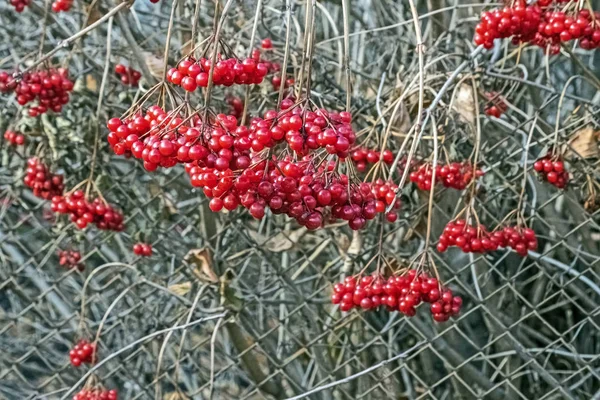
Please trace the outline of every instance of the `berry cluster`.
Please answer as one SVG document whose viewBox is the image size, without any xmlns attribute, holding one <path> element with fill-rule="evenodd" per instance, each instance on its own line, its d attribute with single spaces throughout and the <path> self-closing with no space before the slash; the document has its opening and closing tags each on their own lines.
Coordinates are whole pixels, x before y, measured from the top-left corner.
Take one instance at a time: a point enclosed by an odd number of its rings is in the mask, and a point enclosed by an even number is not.
<svg viewBox="0 0 600 400">
<path fill-rule="evenodd" d="M 335 163 L 314 159 L 310 151 L 321 148 L 340 157 L 346 157 L 356 137 L 350 124 L 351 114 L 321 110 L 311 111 L 294 104 L 291 99 L 282 101 L 280 114 L 274 110 L 267 111 L 263 118 L 253 118 L 250 127 L 239 126 L 235 116 L 220 114 L 204 122 L 196 114 L 188 117 L 166 112 L 158 106 L 151 106 L 146 111 L 123 119 L 114 118 L 108 121 L 109 134 L 107 139 L 116 155 L 131 154 L 135 157 L 144 159 L 144 168 L 154 172 L 159 166 L 167 168 L 183 163 L 194 187 L 200 187 L 211 200 L 209 206 L 215 213 L 224 209 L 231 211 L 241 206 L 249 210 L 253 218 L 262 219 L 268 206 L 274 214 L 286 214 L 310 229 L 315 229 L 327 222 L 343 218 L 352 229 L 359 229 L 392 204 L 397 209 L 400 205 L 395 196 L 397 186 L 392 183 L 380 182 L 350 185 L 348 176 L 334 172 Z M 285 143 L 300 156 L 300 161 L 293 161 L 291 157 L 265 159 L 265 155 L 260 151 Z M 386 214 L 387 221 L 394 222 L 398 216 L 394 210 Z"/>
<path fill-rule="evenodd" d="M 464 253 L 482 253 L 495 251 L 501 248 L 510 247 L 516 251 L 520 256 L 526 256 L 528 250 L 537 250 L 537 239 L 534 231 L 528 228 L 512 227 L 508 226 L 500 230 L 492 232 L 487 231 L 485 227 L 481 225 L 476 227 L 469 224 L 464 220 L 460 219 L 448 223 L 440 237 L 437 247 L 438 252 L 445 252 L 448 247 L 455 246 L 460 248 Z"/>
<path fill-rule="evenodd" d="M 334 165 L 330 163 L 325 167 L 314 168 L 310 155 L 297 162 L 293 162 L 289 158 L 282 160 L 257 161 L 254 167 L 248 167 L 237 177 L 226 171 L 222 172 L 200 167 L 186 168 L 191 177 L 192 185 L 204 188 L 204 192 L 211 200 L 209 204 L 212 211 L 217 212 L 224 208 L 231 211 L 240 205 L 248 209 L 253 218 L 260 219 L 265 215 L 267 205 L 274 214 L 284 214 L 296 219 L 298 223 L 310 229 L 318 229 L 327 220 L 333 222 L 338 219 L 348 221 L 349 228 L 356 230 L 363 228 L 368 220 L 375 218 L 377 214 L 385 212 L 386 205 L 392 204 L 399 209 L 400 203 L 395 201 L 394 191 L 397 187 L 392 183 L 378 186 L 370 183 L 362 183 L 358 186 L 350 185 L 347 175 L 334 175 L 332 170 Z M 386 217 L 390 221 L 395 221 L 398 215 L 392 210 Z M 381 196 L 388 201 L 380 200 Z M 391 190 L 392 196 L 387 195 Z"/>
<path fill-rule="evenodd" d="M 14 8 L 16 12 L 21 13 L 31 2 L 31 0 L 9 0 L 10 6 L 11 4 Z"/>
<path fill-rule="evenodd" d="M 279 90 L 282 82 L 282 78 L 280 73 L 281 69 L 281 64 L 277 62 L 270 61 L 262 56 L 260 49 L 254 49 L 252 53 L 252 59 L 267 66 L 268 74 L 274 73 L 271 79 L 271 83 L 274 90 Z M 262 49 L 267 50 L 272 49 L 272 44 L 271 40 L 267 38 L 262 40 Z M 284 88 L 288 88 L 294 85 L 295 81 L 293 77 L 285 78 Z"/>
<path fill-rule="evenodd" d="M 133 249 L 134 254 L 145 257 L 150 257 L 152 254 L 152 246 L 151 244 L 143 243 L 138 243 L 134 244 Z"/>
<path fill-rule="evenodd" d="M 541 10 L 539 6 L 526 6 L 519 2 L 515 7 L 506 7 L 489 11 L 482 12 L 480 23 L 476 26 L 474 40 L 475 44 L 482 45 L 488 49 L 492 48 L 494 39 L 513 37 L 515 42 L 527 42 L 533 39 L 538 30 L 538 27 L 541 21 Z"/>
<path fill-rule="evenodd" d="M 234 84 L 260 84 L 268 72 L 268 68 L 265 64 L 258 62 L 251 58 L 241 61 L 236 58 L 220 58 L 215 65 L 213 76 L 213 84 L 216 86 L 230 86 Z M 181 87 L 189 92 L 193 92 L 199 87 L 208 87 L 209 73 L 211 65 L 211 60 L 204 58 L 196 61 L 190 57 L 180 62 L 176 68 L 171 68 L 167 73 L 167 80 L 172 83 Z"/>
<path fill-rule="evenodd" d="M 528 250 L 536 250 L 538 245 L 537 237 L 533 229 L 507 226 L 501 230 L 494 233 L 497 234 L 498 232 L 502 233 L 500 247 L 510 247 L 518 254 L 523 257 L 527 256 Z"/>
<path fill-rule="evenodd" d="M 416 314 L 416 308 L 422 303 L 429 303 L 432 316 L 435 321 L 440 322 L 447 321 L 450 316 L 458 315 L 462 305 L 462 298 L 454 295 L 450 289 L 442 286 L 438 280 L 416 270 L 412 269 L 402 276 L 392 276 L 387 279 L 379 275 L 365 276 L 361 278 L 355 277 L 348 277 L 342 282 L 334 285 L 334 291 L 331 298 L 333 304 L 340 304 L 341 311 L 349 311 L 353 308 L 359 307 L 365 310 L 375 309 L 383 305 L 390 311 L 398 311 L 407 316 L 411 317 Z"/>
<path fill-rule="evenodd" d="M 68 250 L 58 250 L 59 261 L 59 265 L 69 269 L 76 268 L 80 271 L 84 271 L 84 265 L 80 263 L 81 259 L 81 255 L 78 251 Z"/>
<path fill-rule="evenodd" d="M 51 206 L 52 211 L 61 214 L 68 214 L 72 222 L 74 222 L 79 229 L 85 229 L 89 223 L 95 224 L 99 229 L 104 230 L 122 231 L 124 227 L 122 214 L 103 202 L 99 197 L 90 202 L 85 197 L 82 191 L 78 190 L 69 195 L 63 196 L 53 196 Z"/>
<path fill-rule="evenodd" d="M 27 160 L 27 165 L 26 174 L 24 178 L 24 184 L 32 189 L 34 196 L 47 200 L 54 198 L 52 197 L 62 195 L 64 189 L 63 176 L 56 174 L 52 174 L 47 166 L 38 159 L 34 157 Z"/>
<path fill-rule="evenodd" d="M 230 96 L 228 97 L 227 97 L 226 101 L 231 107 L 229 114 L 232 115 L 237 118 L 241 118 L 243 114 L 244 104 L 243 100 L 238 97 L 234 96 Z"/>
<path fill-rule="evenodd" d="M 540 178 L 548 182 L 559 189 L 564 189 L 567 185 L 569 181 L 569 173 L 566 171 L 564 163 L 561 159 L 555 157 L 551 154 L 547 154 L 547 155 L 539 159 L 535 162 L 533 167 Z"/>
<path fill-rule="evenodd" d="M 115 390 L 93 389 L 92 390 L 88 389 L 83 389 L 74 396 L 72 400 L 117 400 L 117 391 Z"/>
<path fill-rule="evenodd" d="M 120 80 L 124 85 L 128 85 L 136 87 L 138 84 L 141 77 L 141 73 L 133 68 L 126 66 L 122 64 L 117 64 L 115 67 L 115 73 L 120 76 Z"/>
<path fill-rule="evenodd" d="M 4 134 L 4 139 L 10 144 L 16 146 L 20 146 L 24 144 L 25 142 L 25 136 L 22 134 L 11 130 L 7 130 Z"/>
<path fill-rule="evenodd" d="M 495 92 L 488 92 L 484 94 L 488 100 L 484 110 L 487 115 L 492 116 L 498 118 L 507 111 L 508 108 L 503 98 L 499 93 Z"/>
<path fill-rule="evenodd" d="M 377 163 L 381 158 L 386 164 L 391 165 L 394 160 L 394 156 L 390 149 L 383 150 L 383 154 L 376 150 L 359 147 L 352 150 L 351 154 L 351 158 L 354 162 L 356 167 L 359 172 L 363 172 L 366 171 L 368 165 Z"/>
<path fill-rule="evenodd" d="M 444 187 L 451 188 L 458 190 L 462 190 L 466 188 L 468 184 L 472 181 L 474 177 L 479 177 L 483 175 L 483 171 L 479 169 L 475 171 L 470 163 L 466 162 L 459 163 L 455 162 L 446 165 L 437 164 L 436 168 L 436 183 L 441 183 Z M 415 183 L 420 190 L 428 191 L 432 188 L 433 169 L 431 164 L 427 163 L 420 166 L 417 170 L 410 173 L 409 178 L 411 182 Z"/>
<path fill-rule="evenodd" d="M 69 80 L 67 69 L 59 68 L 25 73 L 18 82 L 12 77 L 5 72 L 0 73 L 0 91 L 5 92 L 15 91 L 17 101 L 21 106 L 37 100 L 37 105 L 30 107 L 29 114 L 32 118 L 51 110 L 57 113 L 61 111 L 63 106 L 69 102 L 69 93 L 73 88 L 73 82 Z"/>
<path fill-rule="evenodd" d="M 330 154 L 335 154 L 340 158 L 346 158 L 349 154 L 349 150 L 356 141 L 356 136 L 351 125 L 352 115 L 347 112 L 329 112 L 325 109 L 309 110 L 299 105 L 294 106 L 292 99 L 283 100 L 280 108 L 284 111 L 279 113 L 275 110 L 268 110 L 262 118 L 254 118 L 251 122 L 249 139 L 251 140 L 251 148 L 255 151 L 260 151 L 266 147 L 272 147 L 280 141 L 285 140 L 290 148 L 299 155 L 305 155 L 311 150 L 323 148 Z"/>
<path fill-rule="evenodd" d="M 79 367 L 83 363 L 87 363 L 92 364 L 95 360 L 95 345 L 91 343 L 84 339 L 79 341 L 69 353 L 70 359 L 71 364 L 75 367 Z"/>
<path fill-rule="evenodd" d="M 62 11 L 66 12 L 69 11 L 73 3 L 73 0 L 55 0 L 52 5 L 52 10 L 57 13 Z"/>
<path fill-rule="evenodd" d="M 518 2 L 515 6 L 483 12 L 480 21 L 475 30 L 474 42 L 478 45 L 482 45 L 488 49 L 492 48 L 494 39 L 512 37 L 512 41 L 516 44 L 528 42 L 544 48 L 548 48 L 551 54 L 557 54 L 560 50 L 560 44 L 573 40 L 580 40 L 580 46 L 584 49 L 591 49 L 600 47 L 600 12 L 592 13 L 588 10 L 582 10 L 570 15 L 562 11 L 556 11 L 551 8 L 552 1 L 543 0 L 534 5 L 526 5 L 522 2 Z"/>
</svg>

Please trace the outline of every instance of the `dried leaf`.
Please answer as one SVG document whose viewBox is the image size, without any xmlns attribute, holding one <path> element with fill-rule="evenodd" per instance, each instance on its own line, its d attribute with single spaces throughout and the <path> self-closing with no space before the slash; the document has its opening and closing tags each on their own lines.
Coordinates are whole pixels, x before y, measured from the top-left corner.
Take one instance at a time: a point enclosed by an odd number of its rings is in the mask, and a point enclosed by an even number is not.
<svg viewBox="0 0 600 400">
<path fill-rule="evenodd" d="M 476 117 L 475 110 L 475 97 L 471 85 L 464 83 L 458 88 L 453 104 L 452 109 L 459 115 L 461 119 L 470 124 L 474 126 Z"/>
<path fill-rule="evenodd" d="M 169 291 L 170 291 L 180 296 L 184 296 L 188 293 L 189 293 L 192 287 L 192 283 L 190 282 L 182 282 L 184 283 L 176 284 L 172 285 L 168 287 Z"/>
<path fill-rule="evenodd" d="M 153 76 L 158 79 L 161 79 L 163 75 L 164 59 L 160 58 L 149 52 L 144 51 L 144 60 L 148 69 Z"/>
<path fill-rule="evenodd" d="M 280 232 L 274 236 L 267 238 L 253 231 L 249 230 L 248 233 L 257 243 L 261 247 L 271 252 L 282 252 L 291 249 L 308 230 L 304 227 L 298 229 L 290 232 Z"/>
<path fill-rule="evenodd" d="M 193 270 L 194 274 L 202 281 L 208 281 L 214 283 L 218 283 L 219 279 L 212 267 L 212 259 L 210 255 L 209 249 L 205 248 L 201 249 L 194 249 L 189 251 L 184 258 L 184 260 L 197 266 Z"/>
<path fill-rule="evenodd" d="M 590 125 L 574 132 L 571 136 L 569 143 L 565 152 L 565 158 L 581 158 L 585 159 L 594 158 L 600 158 L 600 149 L 599 145 L 600 131 L 595 131 Z"/>
<path fill-rule="evenodd" d="M 86 87 L 88 90 L 96 92 L 98 89 L 98 85 L 97 81 L 93 75 L 92 74 L 88 74 L 85 77 Z"/>
</svg>

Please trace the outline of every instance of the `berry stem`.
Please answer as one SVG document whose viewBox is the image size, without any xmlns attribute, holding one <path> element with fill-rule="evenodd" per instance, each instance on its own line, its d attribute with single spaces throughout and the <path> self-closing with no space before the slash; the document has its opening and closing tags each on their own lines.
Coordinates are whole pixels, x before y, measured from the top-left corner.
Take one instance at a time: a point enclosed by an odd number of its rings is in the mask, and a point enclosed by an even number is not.
<svg viewBox="0 0 600 400">
<path fill-rule="evenodd" d="M 346 82 L 346 112 L 350 112 L 351 108 L 351 81 L 350 58 L 349 27 L 349 0 L 342 0 L 343 26 L 344 44 L 344 48 L 343 67 L 345 72 Z"/>
<path fill-rule="evenodd" d="M 287 67 L 289 55 L 290 38 L 291 26 L 291 0 L 286 0 L 286 35 L 285 40 L 284 55 L 282 63 L 281 72 L 281 82 L 279 90 L 277 105 L 277 110 L 279 111 L 285 89 L 285 85 L 284 82 L 286 81 Z"/>
</svg>

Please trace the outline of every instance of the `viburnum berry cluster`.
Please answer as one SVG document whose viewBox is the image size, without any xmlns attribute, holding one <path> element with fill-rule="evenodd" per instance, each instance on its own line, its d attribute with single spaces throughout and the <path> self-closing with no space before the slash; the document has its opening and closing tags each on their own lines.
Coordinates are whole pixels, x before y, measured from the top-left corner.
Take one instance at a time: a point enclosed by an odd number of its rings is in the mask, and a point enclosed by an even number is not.
<svg viewBox="0 0 600 400">
<path fill-rule="evenodd" d="M 24 11 L 25 7 L 29 6 L 31 2 L 31 0 L 9 0 L 10 6 L 11 4 L 14 8 L 16 12 L 20 13 Z"/>
<path fill-rule="evenodd" d="M 569 174 L 566 170 L 563 160 L 548 153 L 547 155 L 539 159 L 535 162 L 533 167 L 541 179 L 560 189 L 564 189 L 567 185 L 569 181 Z"/>
<path fill-rule="evenodd" d="M 463 299 L 459 296 L 454 296 L 451 289 L 445 287 L 435 278 L 411 268 L 404 275 L 386 278 L 380 275 L 370 275 L 362 277 L 349 276 L 342 282 L 336 284 L 331 299 L 333 304 L 340 304 L 341 311 L 349 311 L 354 308 L 360 308 L 365 310 L 376 309 L 381 306 L 385 306 L 388 311 L 398 311 L 409 317 L 416 315 L 416 308 L 423 303 L 430 303 L 429 309 L 434 320 L 438 322 L 443 322 L 448 320 L 450 316 L 459 315 Z"/>
<path fill-rule="evenodd" d="M 117 400 L 118 395 L 116 390 L 108 390 L 97 388 L 95 389 L 84 389 L 77 393 L 73 398 L 73 400 Z"/>
<path fill-rule="evenodd" d="M 115 67 L 115 73 L 120 76 L 121 82 L 125 85 L 129 85 L 134 87 L 138 86 L 139 81 L 141 77 L 141 73 L 138 71 L 128 66 L 121 64 L 117 64 Z"/>
<path fill-rule="evenodd" d="M 260 84 L 268 72 L 268 68 L 265 64 L 258 62 L 251 58 L 247 58 L 242 61 L 234 57 L 229 58 L 219 57 L 215 65 L 213 75 L 213 84 L 216 86 L 230 86 L 234 84 Z M 211 65 L 211 59 L 202 58 L 197 61 L 190 57 L 179 62 L 177 68 L 171 68 L 167 73 L 167 80 L 175 85 L 180 86 L 188 92 L 193 92 L 199 87 L 207 87 L 209 80 L 209 73 Z"/>
<path fill-rule="evenodd" d="M 4 72 L 0 73 L 0 91 L 6 92 L 15 91 L 17 102 L 21 105 L 25 105 L 35 101 L 37 104 L 29 107 L 29 116 L 36 117 L 50 110 L 58 113 L 61 112 L 63 106 L 69 102 L 69 92 L 71 92 L 74 86 L 73 82 L 68 77 L 68 71 L 63 68 L 58 68 L 24 73 L 20 80 Z"/>
<path fill-rule="evenodd" d="M 464 253 L 482 253 L 495 251 L 499 248 L 510 247 L 516 251 L 520 256 L 526 256 L 529 250 L 537 250 L 537 239 L 534 231 L 529 228 L 512 227 L 508 226 L 500 230 L 489 232 L 483 225 L 475 226 L 469 224 L 463 219 L 458 219 L 447 224 L 439 239 L 437 246 L 438 252 L 444 252 L 450 247 L 455 246 L 460 248 Z"/>
<path fill-rule="evenodd" d="M 63 11 L 65 11 L 63 12 L 69 11 L 72 6 L 73 2 L 73 0 L 55 0 L 52 4 L 52 10 L 57 13 Z"/>
<path fill-rule="evenodd" d="M 152 246 L 151 244 L 143 243 L 138 243 L 134 244 L 133 249 L 134 254 L 145 257 L 150 257 L 152 254 Z"/>
<path fill-rule="evenodd" d="M 123 219 L 123 215 L 112 207 L 99 198 L 89 201 L 85 197 L 83 191 L 77 190 L 72 193 L 64 196 L 53 196 L 51 206 L 52 211 L 62 214 L 68 214 L 72 222 L 80 229 L 85 229 L 91 223 L 95 224 L 99 229 L 104 230 L 122 231 L 124 228 Z"/>
<path fill-rule="evenodd" d="M 488 99 L 488 103 L 485 106 L 484 110 L 487 115 L 497 117 L 495 118 L 500 118 L 500 116 L 506 112 L 508 108 L 503 98 L 499 93 L 493 91 L 485 93 L 486 98 Z"/>
<path fill-rule="evenodd" d="M 64 189 L 63 176 L 61 175 L 51 173 L 48 167 L 37 158 L 35 157 L 28 159 L 27 164 L 26 174 L 24 178 L 24 184 L 32 189 L 34 195 L 45 200 L 49 200 L 56 196 L 62 195 Z"/>
<path fill-rule="evenodd" d="M 483 12 L 480 21 L 475 30 L 474 42 L 478 45 L 482 45 L 488 49 L 492 48 L 494 39 L 512 37 L 513 43 L 530 43 L 548 49 L 551 54 L 557 54 L 560 50 L 560 43 L 579 39 L 581 48 L 586 49 L 592 49 L 600 46 L 600 13 L 586 10 L 570 13 L 554 10 L 553 5 L 554 1 L 542 0 L 533 5 L 526 5 L 521 0 L 513 6 Z"/>
<path fill-rule="evenodd" d="M 76 268 L 80 271 L 84 271 L 84 266 L 81 262 L 81 255 L 78 251 L 68 250 L 59 250 L 58 253 L 59 261 L 59 265 L 60 265 L 68 269 Z"/>
<path fill-rule="evenodd" d="M 348 157 L 350 149 L 356 140 L 356 136 L 351 125 L 352 115 L 348 112 L 330 112 L 324 109 L 310 110 L 299 104 L 295 105 L 291 99 L 285 99 L 281 104 L 281 113 L 274 110 L 265 111 L 263 118 L 254 118 L 251 122 L 249 139 L 251 140 L 251 148 L 255 151 L 260 151 L 264 148 L 272 147 L 283 140 L 287 142 L 289 148 L 299 155 L 304 155 L 313 150 L 323 148 L 330 154 L 335 154 L 340 158 Z"/>
<path fill-rule="evenodd" d="M 116 155 L 131 154 L 135 157 L 144 159 L 144 168 L 154 172 L 159 166 L 167 168 L 183 163 L 194 187 L 200 187 L 211 200 L 209 206 L 215 213 L 224 209 L 231 211 L 240 206 L 248 209 L 253 217 L 261 220 L 268 206 L 274 214 L 286 214 L 310 229 L 315 229 L 327 222 L 339 219 L 347 221 L 351 229 L 360 229 L 379 213 L 383 213 L 391 205 L 396 209 L 401 207 L 395 196 L 397 185 L 384 182 L 351 184 L 348 176 L 334 171 L 335 161 L 327 162 L 315 158 L 311 151 L 322 148 L 341 158 L 347 157 L 350 148 L 356 138 L 351 126 L 351 114 L 307 109 L 296 104 L 289 98 L 281 103 L 282 111 L 268 110 L 262 118 L 254 118 L 249 127 L 239 126 L 235 116 L 220 114 L 203 121 L 198 115 L 187 116 L 169 113 L 157 106 L 151 106 L 144 113 L 138 112 L 123 119 L 114 118 L 108 121 L 109 134 L 107 139 Z M 260 151 L 286 143 L 301 159 L 297 161 L 288 156 L 278 159 L 274 156 L 268 158 Z M 396 211 L 392 210 L 385 215 L 391 223 L 397 219 Z"/>
<path fill-rule="evenodd" d="M 4 139 L 10 144 L 16 146 L 20 146 L 24 144 L 25 142 L 25 137 L 23 134 L 10 130 L 6 130 L 4 134 Z"/>
<path fill-rule="evenodd" d="M 70 359 L 71 364 L 75 367 L 79 367 L 81 364 L 86 363 L 91 364 L 96 361 L 95 358 L 95 344 L 91 343 L 84 339 L 79 341 L 69 353 Z"/>
<path fill-rule="evenodd" d="M 466 162 L 454 162 L 447 165 L 442 165 L 438 164 L 436 167 L 436 184 L 440 183 L 445 187 L 461 190 L 465 189 L 470 182 L 476 177 L 481 177 L 485 173 L 478 169 L 475 172 L 472 164 Z M 433 167 L 429 162 L 418 167 L 416 171 L 411 172 L 409 176 L 410 181 L 416 184 L 419 189 L 427 191 L 431 190 L 433 177 Z"/>
<path fill-rule="evenodd" d="M 393 164 L 394 159 L 394 155 L 391 150 L 387 149 L 380 153 L 379 151 L 362 147 L 356 147 L 351 152 L 351 157 L 355 164 L 356 168 L 359 172 L 365 172 L 369 164 L 374 164 L 380 161 L 380 157 L 383 162 L 389 165 Z"/>
</svg>

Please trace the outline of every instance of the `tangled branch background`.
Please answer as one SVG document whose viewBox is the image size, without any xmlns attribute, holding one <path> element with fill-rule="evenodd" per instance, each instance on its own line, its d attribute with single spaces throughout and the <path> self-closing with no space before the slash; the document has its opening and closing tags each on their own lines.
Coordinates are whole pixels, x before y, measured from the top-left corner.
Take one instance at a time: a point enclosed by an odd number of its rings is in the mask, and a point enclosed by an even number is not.
<svg viewBox="0 0 600 400">
<path fill-rule="evenodd" d="M 0 398 L 15 399 L 482 399 L 600 399 L 600 250 L 599 89 L 600 3 L 586 0 L 555 0 L 486 2 L 361 0 L 175 0 L 116 2 L 55 0 L 4 0 L 0 5 L 0 126 L 2 130 L 0 178 Z"/>
</svg>

